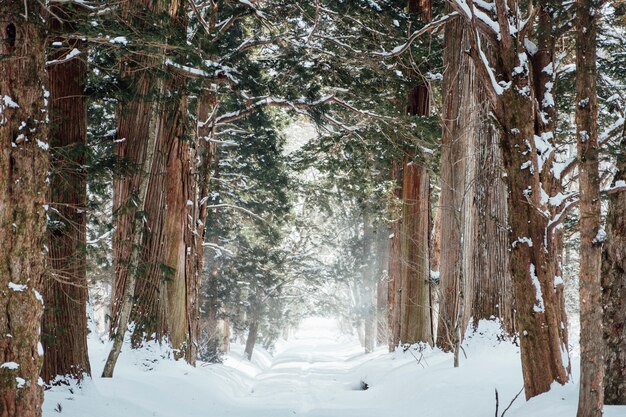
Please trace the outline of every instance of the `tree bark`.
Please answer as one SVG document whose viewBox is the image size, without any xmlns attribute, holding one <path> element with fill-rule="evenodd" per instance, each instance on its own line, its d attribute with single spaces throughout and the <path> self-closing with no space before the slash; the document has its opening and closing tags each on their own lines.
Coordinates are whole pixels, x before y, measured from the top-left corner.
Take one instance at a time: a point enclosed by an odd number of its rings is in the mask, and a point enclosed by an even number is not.
<svg viewBox="0 0 626 417">
<path fill-rule="evenodd" d="M 562 384 L 568 381 L 570 367 L 567 346 L 567 332 L 560 261 L 562 238 L 558 230 L 563 214 L 563 206 L 550 200 L 561 187 L 561 177 L 552 170 L 555 156 L 554 145 L 555 106 L 551 91 L 556 81 L 554 67 L 554 9 L 545 0 L 537 7 L 536 50 L 528 51 L 523 37 L 509 35 L 511 24 L 507 10 L 519 7 L 518 1 L 495 0 L 495 9 L 500 33 L 507 35 L 498 40 L 491 38 L 483 43 L 473 20 L 461 14 L 469 33 L 471 47 L 469 51 L 489 98 L 492 112 L 501 126 L 500 145 L 508 188 L 509 236 L 511 250 L 509 267 L 514 288 L 517 328 L 521 334 L 521 354 L 525 393 L 527 399 L 549 390 L 554 380 Z M 484 46 L 487 42 L 494 48 L 494 63 L 488 67 L 484 58 Z"/>
<path fill-rule="evenodd" d="M 40 417 L 43 398 L 43 389 L 39 381 L 43 353 L 39 340 L 43 303 L 39 292 L 44 271 L 44 253 L 45 223 L 44 200 L 46 196 L 48 167 L 47 84 L 44 72 L 44 35 L 40 19 L 44 11 L 40 2 L 28 0 L 24 3 L 0 2 L 0 53 L 3 57 L 0 62 L 0 246 L 2 253 L 0 260 L 0 365 L 0 416 L 5 417 Z"/>
<path fill-rule="evenodd" d="M 389 347 L 389 351 L 393 352 L 400 342 L 400 303 L 401 273 L 401 244 L 402 216 L 396 212 L 398 207 L 393 207 L 394 215 L 398 217 L 391 223 L 390 230 L 389 255 L 388 260 L 389 264 L 388 271 L 389 276 L 388 281 L 388 309 Z M 401 180 L 402 164 L 395 160 L 392 165 L 392 170 L 391 175 L 396 185 L 394 192 L 394 203 L 398 201 L 401 205 Z"/>
<path fill-rule="evenodd" d="M 626 190 L 609 194 L 609 207 L 606 220 L 606 227 L 607 239 L 602 250 L 602 285 L 603 289 L 602 302 L 604 309 L 603 323 L 604 327 L 604 339 L 606 344 L 604 388 L 605 404 L 610 405 L 626 405 Z M 624 131 L 620 151 L 617 156 L 617 172 L 614 179 L 614 185 L 619 181 L 626 183 L 626 131 Z"/>
<path fill-rule="evenodd" d="M 197 321 L 197 315 L 187 301 L 196 286 L 195 262 L 193 258 L 191 236 L 186 232 L 194 226 L 190 220 L 196 198 L 195 184 L 191 170 L 191 150 L 188 141 L 184 139 L 187 108 L 187 97 L 178 91 L 185 90 L 185 80 L 175 75 L 165 84 L 165 93 L 170 98 L 160 105 L 158 121 L 155 156 L 150 172 L 145 211 L 149 233 L 144 234 L 142 261 L 143 267 L 138 276 L 135 293 L 136 305 L 130 320 L 136 324 L 133 340 L 136 347 L 146 338 L 156 337 L 160 342 L 166 335 L 174 349 L 193 363 L 196 357 L 186 350 L 195 346 L 196 334 L 192 329 Z"/>
<path fill-rule="evenodd" d="M 262 306 L 262 301 L 263 293 L 261 288 L 257 287 L 255 291 L 255 298 L 254 303 L 251 307 L 249 318 L 249 327 L 248 334 L 246 339 L 245 348 L 244 352 L 247 359 L 251 361 L 253 350 L 257 339 L 261 316 Z"/>
<path fill-rule="evenodd" d="M 131 96 L 119 104 L 117 111 L 117 132 L 115 149 L 116 157 L 128 167 L 121 175 L 115 177 L 113 183 L 113 210 L 115 227 L 113 237 L 113 255 L 115 274 L 112 291 L 112 296 L 110 329 L 111 337 L 115 336 L 116 331 L 126 331 L 119 327 L 121 309 L 125 301 L 125 294 L 134 293 L 134 289 L 127 290 L 129 275 L 136 273 L 139 266 L 130 262 L 131 255 L 134 249 L 133 244 L 142 242 L 141 234 L 144 227 L 139 208 L 145 202 L 141 201 L 140 188 L 144 182 L 145 168 L 151 167 L 151 160 L 146 166 L 146 155 L 150 144 L 155 138 L 155 123 L 154 119 L 155 107 L 154 97 L 160 92 L 161 86 L 153 71 L 160 63 L 156 57 L 141 57 L 131 61 L 130 57 L 122 62 L 120 78 L 129 89 Z M 133 23 L 140 26 L 142 22 L 135 22 L 134 16 L 144 7 L 154 12 L 158 12 L 161 3 L 144 0 L 140 2 L 122 2 L 122 17 L 127 18 Z M 154 8 L 147 8 L 150 3 Z"/>
<path fill-rule="evenodd" d="M 45 383 L 51 383 L 56 376 L 69 376 L 80 381 L 85 374 L 90 375 L 90 367 L 87 349 L 87 323 L 86 306 L 88 298 L 85 249 L 87 196 L 86 175 L 84 171 L 87 121 L 84 87 L 87 68 L 83 55 L 85 51 L 80 55 L 67 61 L 51 65 L 47 68 L 50 90 L 50 142 L 52 157 L 52 171 L 50 177 L 49 216 L 51 221 L 48 233 L 49 247 L 48 259 L 49 267 L 42 289 L 45 306 L 42 325 L 42 341 L 45 353 L 41 375 Z M 61 24 L 57 18 L 49 17 L 49 27 L 57 36 L 56 41 L 64 42 L 66 46 L 58 49 L 49 57 L 53 60 L 61 60 L 75 48 L 79 50 L 84 46 L 80 40 L 64 40 L 64 32 L 72 29 L 68 22 L 77 17 L 64 8 L 52 6 L 55 15 L 69 20 Z"/>
<path fill-rule="evenodd" d="M 128 156 L 137 167 L 146 162 L 143 153 L 149 140 L 155 140 L 155 149 L 152 160 L 148 161 L 149 173 L 144 205 L 145 229 L 137 229 L 131 220 L 137 215 L 133 198 L 143 172 L 136 172 L 118 182 L 115 209 L 121 212 L 117 217 L 118 233 L 116 243 L 118 266 L 114 292 L 113 324 L 121 331 L 125 330 L 115 325 L 119 312 L 120 298 L 129 282 L 128 255 L 133 249 L 129 247 L 128 238 L 139 235 L 136 240 L 140 241 L 141 253 L 139 263 L 131 273 L 136 274 L 135 288 L 131 291 L 136 302 L 131 311 L 130 321 L 136 324 L 132 345 L 139 346 L 144 339 L 154 337 L 160 341 L 167 337 L 178 357 L 185 357 L 188 362 L 195 364 L 198 328 L 198 262 L 195 253 L 199 246 L 194 234 L 197 199 L 196 183 L 192 174 L 195 154 L 188 141 L 184 138 L 187 112 L 186 81 L 182 75 L 171 75 L 168 80 L 154 78 L 147 70 L 162 63 L 146 57 L 145 68 L 141 68 L 139 74 L 133 74 L 131 79 L 137 82 L 137 96 L 127 104 L 117 134 L 125 138 L 120 149 L 120 156 Z M 146 7 L 158 18 L 160 13 L 167 13 L 168 18 L 177 22 L 177 28 L 183 35 L 186 28 L 185 10 L 179 1 L 164 1 L 127 7 Z M 156 111 L 154 133 L 146 128 L 142 133 L 133 129 L 141 122 L 150 122 L 150 111 Z M 159 85 L 161 103 L 146 102 L 153 84 Z M 134 137 L 131 142 L 127 136 Z"/>
<path fill-rule="evenodd" d="M 441 190 L 439 205 L 441 219 L 440 256 L 439 275 L 440 279 L 439 294 L 437 345 L 445 351 L 453 351 L 458 344 L 467 324 L 467 308 L 462 310 L 460 306 L 470 300 L 470 277 L 463 273 L 463 237 L 465 224 L 472 220 L 466 217 L 465 208 L 470 204 L 467 169 L 470 165 L 468 149 L 468 144 L 478 128 L 474 98 L 474 72 L 470 58 L 461 51 L 469 47 L 466 31 L 462 22 L 453 21 L 446 24 L 445 32 L 444 61 L 446 68 L 444 75 L 444 101 L 443 128 L 441 152 Z"/>
<path fill-rule="evenodd" d="M 603 357 L 604 353 L 602 294 L 600 269 L 601 265 L 601 250 L 605 235 L 601 227 L 600 186 L 598 132 L 598 104 L 596 88 L 597 76 L 596 62 L 597 6 L 593 0 L 577 0 L 576 28 L 576 121 L 578 160 L 580 173 L 579 180 L 580 197 L 579 204 L 580 260 L 579 283 L 580 305 L 580 331 L 581 371 L 579 390 L 578 417 L 601 417 L 604 400 L 604 390 L 603 383 L 605 370 Z"/>
<path fill-rule="evenodd" d="M 402 255 L 400 292 L 400 342 L 407 343 L 425 342 L 431 344 L 433 343 L 430 294 L 429 242 L 430 234 L 430 181 L 426 169 L 413 163 L 409 163 L 404 166 L 403 187 L 403 212 L 401 248 Z"/>
<path fill-rule="evenodd" d="M 506 332 L 513 333 L 514 314 L 512 290 L 508 268 L 508 252 L 506 186 L 501 177 L 502 163 L 498 146 L 498 133 L 488 118 L 489 106 L 483 86 L 479 83 L 472 59 L 464 51 L 470 47 L 467 29 L 462 21 L 455 20 L 446 24 L 444 54 L 444 103 L 441 170 L 441 194 L 439 203 L 441 220 L 440 236 L 441 248 L 439 317 L 437 343 L 443 350 L 455 350 L 462 340 L 470 318 L 477 324 L 480 319 L 499 318 Z M 486 51 L 489 57 L 494 51 Z"/>
</svg>

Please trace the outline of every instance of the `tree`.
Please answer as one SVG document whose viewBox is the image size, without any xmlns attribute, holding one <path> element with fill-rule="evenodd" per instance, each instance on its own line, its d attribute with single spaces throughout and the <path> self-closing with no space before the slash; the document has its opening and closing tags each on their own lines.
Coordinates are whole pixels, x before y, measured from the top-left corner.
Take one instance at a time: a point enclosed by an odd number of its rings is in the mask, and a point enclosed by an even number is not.
<svg viewBox="0 0 626 417">
<path fill-rule="evenodd" d="M 84 168 L 86 161 L 85 151 L 87 130 L 86 98 L 84 93 L 87 69 L 83 41 L 64 37 L 76 28 L 72 22 L 77 18 L 77 10 L 71 8 L 52 6 L 49 18 L 49 26 L 55 41 L 64 45 L 53 49 L 47 67 L 50 92 L 50 139 L 52 172 L 50 178 L 48 248 L 49 271 L 43 281 L 42 294 L 46 304 L 42 325 L 42 341 L 45 354 L 42 371 L 42 379 L 47 383 L 53 383 L 57 376 L 69 376 L 78 380 L 91 373 L 87 349 L 87 321 L 86 310 L 88 295 L 86 271 L 86 248 L 87 174 Z"/>
<path fill-rule="evenodd" d="M 554 147 L 555 106 L 552 94 L 554 83 L 554 42 L 563 26 L 556 22 L 558 11 L 552 2 L 542 1 L 525 9 L 520 2 L 506 2 L 497 0 L 494 8 L 483 10 L 473 2 L 458 1 L 451 3 L 464 21 L 470 35 L 470 53 L 488 96 L 492 111 L 500 127 L 500 145 L 509 193 L 508 199 L 511 253 L 509 266 L 514 288 L 518 329 L 521 334 L 521 353 L 526 399 L 549 390 L 552 382 L 566 383 L 569 378 L 569 365 L 563 296 L 563 285 L 560 279 L 560 255 L 562 240 L 557 228 L 567 211 L 565 201 L 553 204 L 549 197 L 557 197 L 561 190 L 561 172 L 551 169 L 555 163 L 556 151 Z M 484 42 L 494 49 L 495 68 L 486 60 Z M 512 16 L 507 10 L 516 10 Z M 521 18 L 523 11 L 528 20 Z"/>
<path fill-rule="evenodd" d="M 464 52 L 469 48 L 469 32 L 461 19 L 452 19 L 446 23 L 445 31 L 443 96 L 441 168 L 441 191 L 438 207 L 441 218 L 440 235 L 441 249 L 439 270 L 440 284 L 437 344 L 444 349 L 454 351 L 457 366 L 459 347 L 471 316 L 475 320 L 499 317 L 506 331 L 513 332 L 513 301 L 508 263 L 506 226 L 507 220 L 506 185 L 501 177 L 502 162 L 498 146 L 498 133 L 489 117 L 489 105 L 485 91 L 476 74 L 476 69 L 470 56 Z"/>
<path fill-rule="evenodd" d="M 602 290 L 600 273 L 601 263 L 601 248 L 606 235 L 601 225 L 600 187 L 598 129 L 598 103 L 596 87 L 597 73 L 596 60 L 597 16 L 598 10 L 595 2 L 590 0 L 577 0 L 576 5 L 576 126 L 578 156 L 580 175 L 579 181 L 580 195 L 579 207 L 580 215 L 579 225 L 580 237 L 580 317 L 581 329 L 580 334 L 581 364 L 580 391 L 577 417 L 601 417 L 604 401 L 604 363 Z"/>
<path fill-rule="evenodd" d="M 127 3 L 122 12 L 122 16 L 131 16 L 131 22 L 145 32 L 151 30 L 155 18 L 165 27 L 165 40 L 156 49 L 156 55 L 145 54 L 145 50 L 134 50 L 138 58 L 129 56 L 122 65 L 122 78 L 135 93 L 119 109 L 117 134 L 119 139 L 118 156 L 129 160 L 135 168 L 134 172 L 117 180 L 115 186 L 116 235 L 114 250 L 117 263 L 112 312 L 112 335 L 116 342 L 105 370 L 111 373 L 129 320 L 136 324 L 133 340 L 133 346 L 140 346 L 144 339 L 154 337 L 161 342 L 166 336 L 177 354 L 193 364 L 196 358 L 196 341 L 198 329 L 197 306 L 198 276 L 193 254 L 187 248 L 197 249 L 189 219 L 195 206 L 196 190 L 192 175 L 192 153 L 185 135 L 187 110 L 186 75 L 177 73 L 177 65 L 165 57 L 164 46 L 186 40 L 186 5 L 175 2 Z M 154 69 L 164 72 L 161 77 L 155 76 Z M 166 66 L 172 67 L 172 71 L 167 72 Z"/>
<path fill-rule="evenodd" d="M 0 415 L 10 417 L 36 417 L 41 415 L 43 392 L 39 379 L 42 352 L 39 337 L 43 305 L 39 291 L 44 271 L 44 258 L 45 218 L 44 205 L 47 192 L 48 150 L 47 101 L 48 95 L 44 69 L 44 46 L 45 26 L 41 21 L 43 7 L 38 1 L 28 1 L 18 6 L 13 2 L 0 3 L 0 27 L 3 37 L 0 43 L 0 114 L 0 137 L 2 145 L 0 159 L 0 245 L 3 254 L 0 263 L 0 370 Z"/>
<path fill-rule="evenodd" d="M 401 217 L 392 228 L 392 242 L 390 246 L 389 288 L 388 293 L 391 335 L 390 347 L 392 351 L 398 343 L 433 342 L 432 314 L 430 280 L 430 233 L 431 229 L 430 198 L 430 177 L 425 165 L 416 161 L 421 157 L 414 149 L 410 149 L 402 159 L 394 162 L 392 174 L 399 182 L 398 196 L 401 200 Z M 430 115 L 430 85 L 417 72 L 411 75 L 415 84 L 409 90 L 406 111 L 409 115 L 422 117 Z M 425 23 L 432 19 L 432 1 L 409 0 L 407 9 Z"/>
<path fill-rule="evenodd" d="M 620 145 L 622 150 L 617 155 L 617 170 L 613 182 L 613 187 L 616 191 L 609 194 L 609 207 L 606 220 L 606 230 L 607 238 L 602 249 L 602 305 L 604 309 L 603 321 L 604 329 L 604 339 L 606 344 L 605 363 L 606 371 L 604 379 L 604 400 L 607 405 L 626 405 L 626 350 L 623 345 L 626 338 L 626 235 L 626 192 L 623 188 L 626 184 L 626 155 L 624 151 L 626 131 Z"/>
</svg>

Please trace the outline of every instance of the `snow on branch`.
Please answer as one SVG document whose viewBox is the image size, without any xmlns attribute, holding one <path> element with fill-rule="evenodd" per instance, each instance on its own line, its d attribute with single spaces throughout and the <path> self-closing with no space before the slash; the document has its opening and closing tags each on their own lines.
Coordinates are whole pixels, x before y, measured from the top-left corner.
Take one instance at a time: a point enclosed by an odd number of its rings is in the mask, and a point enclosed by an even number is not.
<svg viewBox="0 0 626 417">
<path fill-rule="evenodd" d="M 326 104 L 334 104 L 359 114 L 379 119 L 386 119 L 387 117 L 383 116 L 364 110 L 359 109 L 331 95 L 323 97 L 315 101 L 309 101 L 304 99 L 293 101 L 277 98 L 267 97 L 250 104 L 244 109 L 224 114 L 218 117 L 213 121 L 205 124 L 210 128 L 225 124 L 230 123 L 243 118 L 264 107 L 280 107 L 289 108 L 303 114 L 309 114 L 309 111 L 319 106 Z M 333 124 L 342 124 L 333 119 L 330 119 Z"/>
<path fill-rule="evenodd" d="M 46 62 L 46 66 L 56 65 L 59 64 L 65 63 L 73 59 L 81 54 L 81 51 L 76 48 L 74 48 L 63 57 L 62 58 L 49 61 Z"/>
<path fill-rule="evenodd" d="M 439 27 L 445 23 L 450 19 L 458 15 L 457 10 L 430 23 L 418 30 L 412 33 L 404 44 L 395 47 L 392 51 L 388 52 L 374 52 L 374 55 L 381 56 L 386 58 L 395 57 L 400 55 L 408 49 L 414 41 L 422 35 L 426 33 L 430 32 Z"/>
</svg>

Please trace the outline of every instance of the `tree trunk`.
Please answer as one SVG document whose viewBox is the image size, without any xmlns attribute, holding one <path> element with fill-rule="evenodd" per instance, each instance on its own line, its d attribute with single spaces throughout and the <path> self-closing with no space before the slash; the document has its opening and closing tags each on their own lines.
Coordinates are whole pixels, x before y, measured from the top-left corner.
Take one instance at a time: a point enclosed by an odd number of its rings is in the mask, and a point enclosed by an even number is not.
<svg viewBox="0 0 626 417">
<path fill-rule="evenodd" d="M 603 358 L 604 352 L 602 295 L 600 269 L 601 265 L 601 248 L 605 236 L 601 226 L 600 187 L 598 135 L 598 105 L 596 89 L 597 72 L 596 67 L 596 19 L 594 15 L 597 10 L 594 2 L 590 0 L 577 0 L 576 28 L 576 124 L 580 175 L 579 179 L 580 199 L 579 203 L 580 259 L 579 285 L 580 297 L 580 328 L 581 373 L 579 389 L 578 417 L 601 417 L 604 400 L 604 390 L 603 383 L 605 367 Z"/>
<path fill-rule="evenodd" d="M 156 337 L 160 342 L 166 336 L 179 357 L 185 357 L 189 363 L 195 363 L 198 331 L 197 296 L 198 279 L 197 258 L 193 252 L 199 248 L 193 233 L 195 226 L 193 218 L 197 193 L 192 171 L 192 150 L 184 137 L 187 113 L 186 80 L 181 75 L 173 75 L 166 81 L 154 78 L 145 70 L 162 63 L 146 58 L 151 61 L 137 74 L 132 75 L 137 86 L 136 98 L 127 104 L 118 129 L 118 135 L 126 138 L 120 156 L 133 155 L 129 158 L 138 166 L 146 162 L 141 148 L 147 148 L 146 141 L 155 140 L 154 157 L 149 162 L 149 176 L 144 204 L 146 229 L 138 230 L 131 220 L 137 215 L 136 201 L 128 200 L 129 195 L 137 200 L 136 191 L 142 172 L 136 172 L 118 182 L 119 187 L 114 207 L 121 212 L 117 217 L 118 232 L 116 250 L 118 265 L 114 291 L 114 307 L 112 311 L 114 327 L 119 313 L 120 296 L 128 284 L 128 266 L 136 268 L 136 288 L 131 291 L 136 301 L 129 320 L 136 323 L 133 339 L 133 346 L 139 346 L 145 338 Z M 186 22 L 182 17 L 186 9 L 177 1 L 153 3 L 149 6 L 155 17 L 160 18 L 159 14 L 167 12 L 169 17 L 177 22 L 179 32 L 184 33 Z M 156 108 L 157 115 L 154 132 L 144 129 L 141 135 L 134 129 L 139 123 L 151 119 L 150 111 L 155 111 L 155 103 L 146 102 L 152 84 L 159 85 L 161 102 Z M 130 249 L 128 239 L 138 234 L 142 253 L 138 265 L 133 266 L 126 261 Z M 133 123 L 133 116 L 140 119 Z M 128 135 L 136 139 L 130 142 Z"/>
<path fill-rule="evenodd" d="M 464 51 L 471 47 L 467 30 L 462 21 L 457 20 L 446 23 L 444 58 L 446 71 L 444 75 L 444 103 L 441 170 L 441 194 L 439 203 L 441 219 L 441 248 L 439 318 L 438 322 L 437 343 L 443 350 L 455 350 L 462 340 L 470 318 L 477 324 L 479 320 L 499 317 L 506 332 L 513 333 L 514 314 L 512 290 L 508 268 L 508 253 L 506 185 L 501 178 L 502 164 L 498 144 L 498 134 L 488 118 L 489 108 L 484 88 L 478 81 L 473 61 Z M 494 51 L 487 51 L 487 55 L 492 55 Z"/>
<path fill-rule="evenodd" d="M 39 340 L 43 303 L 39 292 L 44 271 L 44 254 L 45 222 L 44 201 L 47 191 L 48 155 L 46 112 L 47 96 L 44 69 L 44 36 L 40 19 L 44 13 L 43 6 L 38 2 L 29 0 L 24 3 L 0 2 L 0 30 L 3 35 L 0 41 L 0 100 L 0 245 L 3 253 L 0 262 L 0 365 L 0 416 L 5 417 L 37 417 L 41 415 L 43 389 L 38 380 L 42 362 L 42 350 Z"/>
<path fill-rule="evenodd" d="M 404 166 L 403 187 L 403 212 L 401 248 L 402 255 L 400 292 L 400 342 L 413 344 L 419 342 L 433 343 L 430 295 L 429 243 L 430 221 L 430 181 L 426 169 L 413 163 L 409 163 Z"/>
<path fill-rule="evenodd" d="M 521 336 L 522 367 L 527 399 L 548 391 L 554 381 L 564 384 L 569 378 L 569 359 L 567 349 L 567 335 L 566 324 L 563 320 L 564 314 L 563 298 L 559 297 L 558 264 L 559 243 L 549 226 L 549 220 L 540 209 L 546 205 L 540 202 L 542 186 L 537 175 L 527 172 L 528 160 L 527 146 L 535 137 L 535 121 L 532 101 L 514 92 L 518 85 L 505 93 L 504 118 L 511 123 L 503 127 L 501 142 L 502 153 L 509 187 L 508 197 L 511 253 L 510 258 L 510 271 L 515 290 L 516 319 Z M 544 171 L 550 168 L 544 166 Z"/>
<path fill-rule="evenodd" d="M 249 320 L 249 329 L 248 334 L 245 345 L 245 350 L 244 352 L 246 357 L 250 362 L 252 356 L 253 350 L 257 339 L 261 316 L 262 305 L 261 305 L 263 294 L 261 287 L 257 287 L 255 294 L 255 300 L 250 312 Z"/>
<path fill-rule="evenodd" d="M 121 66 L 121 79 L 129 88 L 130 98 L 120 102 L 117 111 L 117 133 L 115 151 L 118 160 L 129 167 L 113 179 L 113 212 L 114 216 L 113 255 L 115 274 L 112 291 L 110 333 L 113 338 L 117 330 L 124 332 L 119 326 L 121 309 L 125 301 L 125 294 L 134 293 L 134 289 L 127 290 L 129 274 L 135 274 L 139 266 L 130 262 L 134 242 L 141 244 L 142 240 L 141 235 L 144 225 L 138 207 L 143 205 L 140 194 L 140 185 L 144 183 L 145 169 L 151 166 L 151 161 L 146 164 L 146 155 L 150 144 L 155 138 L 154 120 L 155 106 L 154 97 L 158 95 L 161 85 L 154 73 L 154 68 L 160 64 L 156 57 L 144 57 L 136 60 L 126 59 Z M 122 16 L 128 17 L 134 15 L 135 7 L 140 8 L 142 2 L 124 2 Z"/>
<path fill-rule="evenodd" d="M 626 190 L 609 194 L 609 207 L 606 220 L 606 227 L 607 239 L 604 245 L 602 255 L 602 279 L 603 293 L 602 304 L 604 308 L 604 339 L 606 343 L 604 388 L 605 404 L 612 405 L 626 405 Z M 614 179 L 614 184 L 621 180 L 626 185 L 626 131 L 625 129 L 620 148 L 621 152 L 617 156 L 617 172 Z"/>
<path fill-rule="evenodd" d="M 87 350 L 87 325 L 86 306 L 88 298 L 85 249 L 87 196 L 86 175 L 84 171 L 87 121 L 84 87 L 87 68 L 83 52 L 80 56 L 49 66 L 47 70 L 50 88 L 50 142 L 52 157 L 52 172 L 50 176 L 49 216 L 51 221 L 48 234 L 49 246 L 48 261 L 49 271 L 43 283 L 42 292 L 45 304 L 42 326 L 42 341 L 45 353 L 41 375 L 45 383 L 51 383 L 56 376 L 70 376 L 78 380 L 91 373 Z M 64 42 L 67 46 L 57 49 L 51 56 L 51 60 L 61 60 L 75 48 L 79 49 L 84 46 L 79 40 L 64 40 L 64 31 L 71 30 L 68 24 L 61 24 L 57 18 L 49 17 L 50 29 L 59 36 L 56 41 Z M 75 18 L 65 8 L 53 6 L 53 13 L 69 20 Z"/>
<path fill-rule="evenodd" d="M 467 194 L 471 187 L 467 183 L 468 178 L 467 171 L 470 165 L 468 149 L 468 144 L 478 128 L 477 110 L 474 106 L 474 69 L 469 57 L 461 51 L 469 47 L 466 31 L 462 22 L 456 20 L 446 24 L 445 35 L 444 59 L 446 70 L 444 77 L 443 98 L 444 104 L 441 164 L 441 192 L 439 202 L 441 220 L 440 255 L 439 275 L 440 279 L 439 294 L 437 345 L 445 351 L 452 351 L 460 341 L 457 335 L 462 335 L 467 324 L 467 309 L 461 309 L 461 304 L 467 304 L 465 300 L 471 301 L 469 287 L 470 277 L 463 273 L 463 237 L 465 224 L 472 219 L 466 218 L 465 207 L 471 203 Z"/>
<path fill-rule="evenodd" d="M 144 338 L 154 336 L 161 341 L 166 335 L 175 349 L 193 363 L 196 357 L 185 351 L 195 345 L 196 336 L 191 326 L 195 325 L 197 314 L 192 310 L 188 312 L 187 293 L 194 290 L 197 277 L 193 269 L 188 269 L 187 262 L 193 262 L 191 236 L 186 234 L 193 226 L 190 221 L 196 198 L 196 192 L 191 170 L 191 150 L 188 142 L 184 138 L 187 103 L 186 95 L 178 93 L 185 90 L 185 80 L 174 75 L 166 84 L 165 91 L 169 99 L 160 105 L 158 121 L 155 157 L 150 172 L 145 209 L 148 233 L 144 237 L 142 261 L 143 267 L 138 278 L 135 293 L 136 305 L 130 320 L 136 323 L 133 339 L 136 346 L 141 344 Z"/>
<path fill-rule="evenodd" d="M 516 332 L 513 290 L 509 268 L 509 246 L 507 229 L 508 221 L 507 192 L 506 185 L 502 178 L 502 160 L 498 146 L 499 134 L 486 119 L 488 113 L 479 100 L 477 104 L 480 108 L 479 128 L 475 136 L 476 142 L 472 149 L 475 155 L 474 168 L 471 181 L 474 187 L 474 201 L 472 205 L 471 220 L 475 225 L 474 231 L 466 240 L 468 244 L 472 242 L 473 249 L 464 255 L 474 264 L 471 276 L 473 291 L 471 305 L 471 314 L 475 324 L 482 319 L 499 318 L 505 332 L 511 335 Z"/>
<path fill-rule="evenodd" d="M 398 217 L 391 223 L 390 230 L 389 255 L 388 260 L 389 264 L 388 271 L 388 309 L 389 347 L 389 351 L 393 352 L 400 342 L 400 303 L 401 271 L 401 246 L 402 216 L 395 212 L 398 207 L 393 207 L 394 215 Z M 395 196 L 394 203 L 398 201 L 401 205 L 401 180 L 402 164 L 394 160 L 391 175 L 396 185 L 394 192 Z"/>
</svg>

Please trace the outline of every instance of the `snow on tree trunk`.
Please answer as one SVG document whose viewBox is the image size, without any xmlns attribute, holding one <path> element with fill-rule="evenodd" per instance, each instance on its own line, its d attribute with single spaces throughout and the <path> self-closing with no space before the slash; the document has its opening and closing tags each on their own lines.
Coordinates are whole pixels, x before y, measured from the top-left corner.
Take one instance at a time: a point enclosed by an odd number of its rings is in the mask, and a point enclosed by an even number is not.
<svg viewBox="0 0 626 417">
<path fill-rule="evenodd" d="M 0 41 L 0 110 L 0 243 L 2 254 L 0 261 L 0 415 L 4 417 L 40 417 L 43 398 L 43 388 L 39 378 L 43 353 L 39 344 L 43 302 L 39 292 L 44 271 L 45 245 L 45 221 L 44 202 L 47 192 L 48 156 L 47 95 L 44 68 L 44 35 L 40 18 L 44 11 L 40 2 L 27 0 L 23 3 L 0 2 L 0 30 L 3 35 Z"/>
<path fill-rule="evenodd" d="M 91 374 L 87 348 L 87 325 L 86 306 L 88 295 L 85 252 L 87 195 L 86 176 L 84 172 L 87 120 L 84 86 L 87 68 L 84 44 L 77 40 L 65 40 L 63 31 L 72 30 L 69 23 L 61 24 L 58 19 L 49 16 L 49 27 L 58 37 L 55 41 L 64 42 L 67 46 L 54 50 L 49 59 L 63 61 L 48 66 L 50 97 L 50 142 L 53 168 L 50 178 L 49 215 L 51 220 L 48 233 L 49 247 L 48 260 L 49 268 L 41 289 L 46 307 L 44 311 L 42 326 L 42 342 L 45 354 L 41 376 L 49 384 L 57 375 L 70 376 L 80 380 L 86 374 Z M 54 14 L 70 20 L 77 17 L 63 7 L 53 7 Z M 79 55 L 66 61 L 62 59 L 75 51 L 80 51 Z"/>
</svg>

